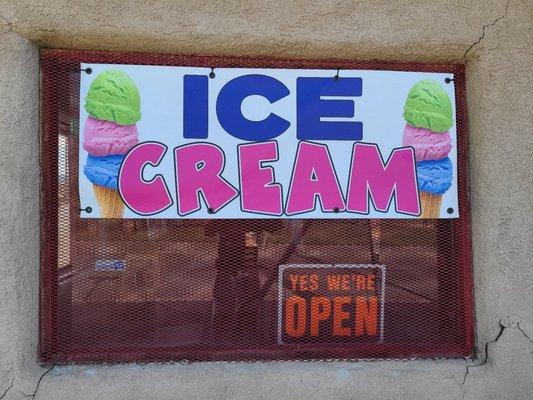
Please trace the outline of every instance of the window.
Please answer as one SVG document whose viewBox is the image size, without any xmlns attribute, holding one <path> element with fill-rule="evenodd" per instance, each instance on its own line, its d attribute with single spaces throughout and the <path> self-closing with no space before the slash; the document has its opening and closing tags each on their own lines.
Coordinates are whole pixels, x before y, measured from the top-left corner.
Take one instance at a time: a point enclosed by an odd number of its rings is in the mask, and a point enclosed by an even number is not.
<svg viewBox="0 0 533 400">
<path fill-rule="evenodd" d="M 326 359 L 438 357 L 467 357 L 473 352 L 473 311 L 469 208 L 467 180 L 467 142 L 464 67 L 457 65 L 374 62 L 341 62 L 212 57 L 193 57 L 78 51 L 51 50 L 42 52 L 42 177 L 40 359 L 47 362 L 107 362 L 189 360 Z M 455 73 L 459 211 L 457 219 L 279 219 L 275 220 L 141 219 L 81 219 L 78 182 L 80 66 L 81 62 L 188 66 L 352 69 L 445 72 Z M 349 335 L 333 336 L 335 313 L 357 313 L 356 296 L 339 306 L 334 299 L 312 303 L 308 297 L 302 304 L 279 303 L 290 295 L 292 277 L 305 275 L 303 284 L 310 285 L 309 276 L 322 274 L 326 264 L 336 276 L 348 275 L 363 288 L 376 287 L 379 304 L 365 303 L 366 308 L 378 306 L 377 321 L 360 319 L 358 329 L 354 314 L 344 317 L 350 328 Z M 303 326 L 297 318 L 298 307 L 315 308 L 314 319 L 309 313 Z M 357 329 L 371 331 L 376 327 L 374 338 L 355 338 Z M 289 322 L 294 335 L 287 335 L 280 326 Z M 306 330 L 303 340 L 298 340 L 298 329 Z M 291 313 L 284 314 L 284 307 L 291 307 Z M 332 320 L 322 325 L 319 318 Z"/>
</svg>

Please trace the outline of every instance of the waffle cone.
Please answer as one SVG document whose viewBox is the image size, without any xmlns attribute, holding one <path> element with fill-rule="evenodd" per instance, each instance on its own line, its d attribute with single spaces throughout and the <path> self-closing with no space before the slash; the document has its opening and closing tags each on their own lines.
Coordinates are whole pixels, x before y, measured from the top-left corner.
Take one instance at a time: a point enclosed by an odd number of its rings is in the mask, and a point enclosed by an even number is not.
<svg viewBox="0 0 533 400">
<path fill-rule="evenodd" d="M 93 184 L 93 188 L 95 196 L 99 205 L 100 210 L 102 218 L 122 218 L 124 209 L 124 204 L 119 194 L 118 190 L 108 188 Z"/>
<path fill-rule="evenodd" d="M 435 195 L 427 192 L 421 191 L 420 194 L 421 209 L 422 211 L 419 218 L 431 219 L 430 218 L 440 218 L 440 211 L 441 205 L 442 195 Z"/>
</svg>

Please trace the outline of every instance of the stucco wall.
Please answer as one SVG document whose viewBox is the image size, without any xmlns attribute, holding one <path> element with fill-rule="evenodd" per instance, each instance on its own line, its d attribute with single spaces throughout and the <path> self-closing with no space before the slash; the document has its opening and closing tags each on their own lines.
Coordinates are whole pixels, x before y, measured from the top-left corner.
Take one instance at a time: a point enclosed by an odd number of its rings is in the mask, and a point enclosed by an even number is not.
<svg viewBox="0 0 533 400">
<path fill-rule="evenodd" d="M 230 1 L 220 2 L 169 0 L 160 1 L 42 0 L 0 0 L 0 399 L 36 398 L 41 399 L 176 399 L 263 398 L 290 399 L 357 398 L 374 399 L 527 399 L 533 392 L 533 280 L 531 175 L 533 154 L 531 87 L 532 44 L 531 40 L 532 2 L 527 0 L 351 1 Z M 105 366 L 39 366 L 36 361 L 37 340 L 39 245 L 39 86 L 38 47 L 101 49 L 155 52 L 265 55 L 319 58 L 329 57 L 466 62 L 470 142 L 470 170 L 478 359 L 474 360 L 305 363 L 218 363 Z"/>
</svg>

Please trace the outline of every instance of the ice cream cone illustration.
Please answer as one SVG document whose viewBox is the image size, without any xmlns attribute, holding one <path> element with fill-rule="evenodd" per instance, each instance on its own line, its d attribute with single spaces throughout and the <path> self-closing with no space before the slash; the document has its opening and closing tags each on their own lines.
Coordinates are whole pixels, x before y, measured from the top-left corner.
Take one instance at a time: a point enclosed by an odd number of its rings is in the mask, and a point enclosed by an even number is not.
<svg viewBox="0 0 533 400">
<path fill-rule="evenodd" d="M 406 124 L 403 135 L 403 146 L 412 146 L 415 153 L 419 192 L 421 204 L 421 213 L 420 218 L 439 218 L 443 194 L 451 187 L 453 172 L 453 165 L 448 156 L 452 148 L 451 138 L 448 131 L 453 125 L 453 116 L 452 105 L 449 97 L 439 82 L 427 79 L 416 83 L 409 91 L 404 108 L 404 117 Z"/>
<path fill-rule="evenodd" d="M 124 204 L 118 192 L 118 175 L 120 166 L 124 158 L 124 155 L 116 155 L 104 156 L 100 157 L 89 155 L 84 169 L 84 173 L 89 180 L 93 183 L 93 188 L 95 196 L 97 200 L 102 217 L 107 218 L 121 218 L 124 210 Z"/>
<path fill-rule="evenodd" d="M 422 212 L 419 218 L 439 218 L 442 198 L 442 196 L 432 194 L 428 192 L 420 192 L 420 199 Z"/>
<path fill-rule="evenodd" d="M 452 164 L 450 159 L 446 157 L 445 159 L 422 161 L 417 164 L 417 170 L 418 182 L 422 212 L 419 218 L 439 218 L 443 194 L 451 187 L 452 177 Z"/>
<path fill-rule="evenodd" d="M 124 204 L 118 192 L 118 176 L 121 164 L 128 151 L 138 143 L 137 123 L 141 117 L 139 92 L 133 80 L 123 72 L 116 70 L 108 70 L 98 75 L 92 82 L 85 100 L 85 108 L 89 115 L 85 123 L 83 135 L 83 148 L 89 153 L 84 170 L 85 176 L 91 181 L 102 218 L 122 218 L 124 210 Z"/>
<path fill-rule="evenodd" d="M 117 190 L 115 190 L 97 185 L 93 185 L 93 190 L 99 206 L 103 218 L 122 218 L 124 209 L 124 204 Z"/>
</svg>

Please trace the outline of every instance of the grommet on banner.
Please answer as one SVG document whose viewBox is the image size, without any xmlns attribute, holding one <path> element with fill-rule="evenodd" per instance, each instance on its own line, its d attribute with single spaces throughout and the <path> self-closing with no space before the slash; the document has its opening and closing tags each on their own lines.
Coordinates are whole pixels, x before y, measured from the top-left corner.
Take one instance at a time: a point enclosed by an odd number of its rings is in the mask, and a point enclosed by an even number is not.
<svg viewBox="0 0 533 400">
<path fill-rule="evenodd" d="M 447 208 L 447 213 L 449 214 L 453 214 L 454 210 L 452 207 L 448 207 L 450 208 Z"/>
<path fill-rule="evenodd" d="M 92 207 L 88 206 L 85 208 L 80 208 L 79 211 L 82 212 L 92 213 Z"/>
<path fill-rule="evenodd" d="M 444 81 L 446 81 L 444 82 L 448 84 L 453 81 L 454 81 L 454 79 L 446 77 Z"/>
<path fill-rule="evenodd" d="M 215 76 L 214 69 L 215 68 L 211 68 L 211 72 L 209 73 L 209 77 L 210 79 L 214 79 L 216 75 Z"/>
<path fill-rule="evenodd" d="M 339 213 L 340 209 L 337 207 L 336 207 L 333 209 L 334 213 Z"/>
<path fill-rule="evenodd" d="M 81 71 L 83 71 L 87 74 L 90 75 L 92 72 L 92 68 L 89 67 L 84 69 L 82 67 Z"/>
<path fill-rule="evenodd" d="M 339 80 L 340 76 L 339 77 L 340 68 L 337 68 L 337 71 L 335 77 L 334 75 L 334 80 Z"/>
<path fill-rule="evenodd" d="M 213 208 L 208 208 L 208 210 L 207 210 L 209 214 L 214 214 L 214 212 Z"/>
</svg>

